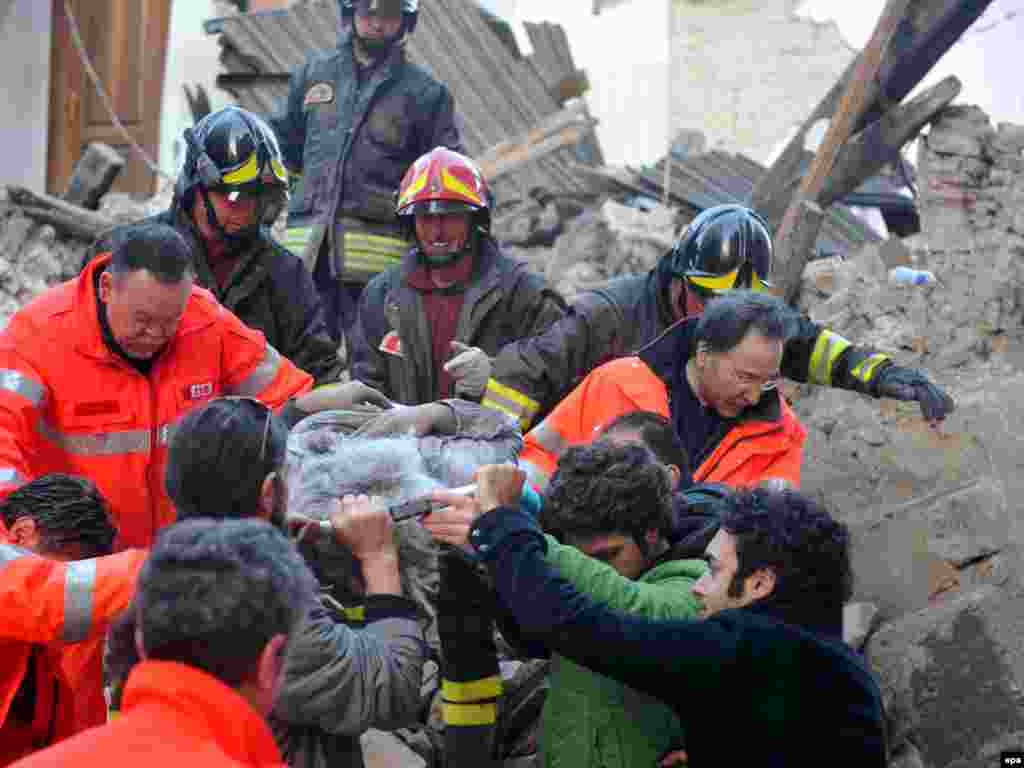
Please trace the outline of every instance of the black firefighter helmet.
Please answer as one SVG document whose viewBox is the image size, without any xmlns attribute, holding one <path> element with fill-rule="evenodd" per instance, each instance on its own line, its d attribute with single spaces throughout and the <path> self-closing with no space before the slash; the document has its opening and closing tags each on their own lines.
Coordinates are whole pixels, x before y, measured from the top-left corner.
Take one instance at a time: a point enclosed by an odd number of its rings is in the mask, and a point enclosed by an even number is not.
<svg viewBox="0 0 1024 768">
<path fill-rule="evenodd" d="M 773 256 L 773 243 L 768 225 L 758 213 L 742 205 L 730 204 L 711 207 L 700 213 L 678 237 L 672 249 L 662 259 L 663 278 L 675 277 L 683 279 L 700 294 L 705 296 L 734 288 L 764 290 L 768 288 Z"/>
<path fill-rule="evenodd" d="M 398 32 L 391 38 L 380 40 L 369 40 L 359 36 L 353 23 L 352 33 L 368 53 L 375 56 L 382 56 L 395 45 L 401 43 L 415 28 L 418 16 L 418 0 L 338 0 L 343 21 L 351 22 L 353 16 L 358 12 L 395 16 L 402 14 L 402 25 Z"/>
<path fill-rule="evenodd" d="M 274 131 L 261 118 L 239 107 L 228 106 L 206 116 L 193 127 L 185 130 L 184 136 L 187 146 L 186 157 L 175 187 L 175 196 L 186 210 L 192 209 L 197 191 L 202 195 L 210 224 L 221 236 L 230 241 L 249 239 L 257 234 L 261 226 L 269 226 L 277 219 L 288 199 L 288 176 Z M 256 212 L 250 225 L 237 232 L 227 233 L 217 217 L 208 195 L 209 190 L 223 193 L 232 201 L 243 197 L 257 200 Z"/>
</svg>

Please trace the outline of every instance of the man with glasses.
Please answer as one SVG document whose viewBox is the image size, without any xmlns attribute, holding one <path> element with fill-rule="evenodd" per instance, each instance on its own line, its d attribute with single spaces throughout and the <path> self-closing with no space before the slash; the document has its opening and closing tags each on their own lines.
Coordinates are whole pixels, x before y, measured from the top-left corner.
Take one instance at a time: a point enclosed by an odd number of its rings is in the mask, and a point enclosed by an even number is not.
<svg viewBox="0 0 1024 768">
<path fill-rule="evenodd" d="M 572 302 L 571 312 L 540 335 L 510 344 L 495 358 L 482 404 L 511 414 L 526 432 L 544 410 L 553 408 L 580 380 L 603 362 L 640 350 L 682 319 L 700 314 L 712 296 L 735 289 L 766 290 L 772 265 L 773 243 L 767 224 L 755 211 L 740 205 L 720 205 L 705 210 L 693 220 L 654 269 L 644 275 L 619 278 L 598 289 L 582 293 Z M 781 374 L 792 380 L 853 390 L 870 396 L 919 401 L 924 418 L 934 424 L 955 408 L 953 401 L 923 371 L 894 364 L 887 355 L 857 345 L 803 316 L 786 345 Z M 526 441 L 538 450 L 546 450 L 538 434 Z"/>
<path fill-rule="evenodd" d="M 309 392 L 313 379 L 280 354 L 259 332 L 250 328 L 193 283 L 192 250 L 178 231 L 160 222 L 146 221 L 127 226 L 112 238 L 111 251 L 97 255 L 78 278 L 49 289 L 16 313 L 0 334 L 0 497 L 40 475 L 60 471 L 89 477 L 109 501 L 120 548 L 150 546 L 157 531 L 175 520 L 175 511 L 162 486 L 168 439 L 186 412 L 220 394 L 255 396 L 293 421 L 320 407 L 338 407 L 340 392 Z"/>
<path fill-rule="evenodd" d="M 518 462 L 535 486 L 543 487 L 554 470 L 558 455 L 570 445 L 587 442 L 616 417 L 633 410 L 655 411 L 670 418 L 694 466 L 693 479 L 697 482 L 720 482 L 735 486 L 754 486 L 772 477 L 799 486 L 802 448 L 807 433 L 774 385 L 782 374 L 785 348 L 798 326 L 798 317 L 783 301 L 767 293 L 731 291 L 709 303 L 703 314 L 677 324 L 634 356 L 618 358 L 595 369 L 530 435 Z"/>
<path fill-rule="evenodd" d="M 247 325 L 263 332 L 270 344 L 299 367 L 311 374 L 319 385 L 336 381 L 343 368 L 336 344 L 329 335 L 318 292 L 300 259 L 272 238 L 269 229 L 283 210 L 288 198 L 288 177 L 276 137 L 268 125 L 258 116 L 232 105 L 210 114 L 183 132 L 187 150 L 170 208 L 151 220 L 173 226 L 188 242 L 192 251 L 196 283 L 210 292 Z M 109 235 L 102 237 L 87 256 L 86 263 L 97 253 L 110 250 L 111 241 L 122 228 L 115 228 Z"/>
</svg>

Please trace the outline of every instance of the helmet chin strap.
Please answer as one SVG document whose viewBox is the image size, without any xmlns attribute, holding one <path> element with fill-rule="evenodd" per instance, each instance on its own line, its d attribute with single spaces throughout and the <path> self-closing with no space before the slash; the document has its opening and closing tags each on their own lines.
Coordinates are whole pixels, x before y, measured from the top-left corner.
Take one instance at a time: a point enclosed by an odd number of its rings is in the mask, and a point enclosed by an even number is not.
<svg viewBox="0 0 1024 768">
<path fill-rule="evenodd" d="M 228 232 L 219 221 L 205 186 L 199 185 L 205 208 L 208 223 L 225 243 L 229 250 L 234 250 L 242 247 L 249 243 L 256 235 L 259 229 L 258 223 L 258 217 L 254 217 L 254 221 L 252 225 L 246 227 L 235 233 Z"/>
<path fill-rule="evenodd" d="M 459 249 L 439 257 L 432 257 L 427 255 L 422 243 L 417 236 L 418 251 L 421 258 L 428 268 L 440 268 L 451 265 L 467 254 L 475 251 L 479 236 L 475 227 L 473 227 Z"/>
<path fill-rule="evenodd" d="M 373 39 L 362 37 L 356 29 L 354 21 L 352 27 L 352 33 L 354 38 L 358 43 L 363 54 L 370 59 L 376 62 L 381 60 L 390 54 L 392 50 L 403 42 L 406 31 L 406 22 L 403 17 L 402 24 L 397 33 L 389 38 Z"/>
</svg>

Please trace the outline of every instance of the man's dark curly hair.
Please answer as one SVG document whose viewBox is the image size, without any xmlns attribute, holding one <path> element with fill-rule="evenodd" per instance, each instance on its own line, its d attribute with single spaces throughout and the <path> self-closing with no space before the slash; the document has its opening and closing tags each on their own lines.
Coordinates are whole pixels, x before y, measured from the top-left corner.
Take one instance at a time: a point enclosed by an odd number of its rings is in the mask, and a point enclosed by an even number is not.
<svg viewBox="0 0 1024 768">
<path fill-rule="evenodd" d="M 763 568 L 772 568 L 776 580 L 772 596 L 779 601 L 813 607 L 842 604 L 848 601 L 852 593 L 852 571 L 850 557 L 850 536 L 846 525 L 833 519 L 825 507 L 810 497 L 793 490 L 774 491 L 759 488 L 737 491 L 721 501 L 721 528 L 735 537 L 738 567 L 728 592 L 731 597 L 741 597 L 746 577 Z"/>
<path fill-rule="evenodd" d="M 634 432 L 639 434 L 642 442 L 662 464 L 677 466 L 684 477 L 692 474 L 689 457 L 671 421 L 659 413 L 640 410 L 635 410 L 621 415 L 604 427 L 600 433 L 602 437 L 609 437 L 616 434 Z"/>
<path fill-rule="evenodd" d="M 116 531 L 111 521 L 107 502 L 94 483 L 83 477 L 59 473 L 52 473 L 37 478 L 19 487 L 0 502 L 0 517 L 6 527 L 11 528 L 19 518 L 27 517 L 35 521 L 45 553 L 54 553 L 68 545 L 78 545 L 83 559 L 111 553 Z"/>
<path fill-rule="evenodd" d="M 615 445 L 603 439 L 590 444 L 571 447 L 563 453 L 547 488 L 539 521 L 544 530 L 562 540 L 569 536 L 584 538 L 618 533 L 632 536 L 643 554 L 647 553 L 645 534 L 650 528 L 667 535 L 671 522 L 671 492 L 669 474 L 648 449 L 640 445 Z"/>
</svg>

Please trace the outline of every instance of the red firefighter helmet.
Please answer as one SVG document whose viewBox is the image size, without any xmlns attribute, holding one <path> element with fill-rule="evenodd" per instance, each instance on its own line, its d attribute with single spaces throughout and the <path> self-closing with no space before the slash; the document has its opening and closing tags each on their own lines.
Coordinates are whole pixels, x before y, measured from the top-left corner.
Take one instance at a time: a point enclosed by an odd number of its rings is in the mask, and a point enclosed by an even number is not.
<svg viewBox="0 0 1024 768">
<path fill-rule="evenodd" d="M 404 176 L 399 187 L 396 205 L 396 216 L 409 218 L 417 213 L 439 213 L 468 212 L 473 213 L 477 226 L 485 232 L 490 231 L 490 211 L 492 207 L 492 194 L 478 167 L 471 159 L 459 153 L 443 147 L 437 147 L 416 160 Z"/>
</svg>

